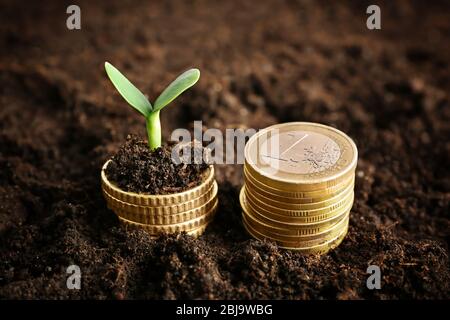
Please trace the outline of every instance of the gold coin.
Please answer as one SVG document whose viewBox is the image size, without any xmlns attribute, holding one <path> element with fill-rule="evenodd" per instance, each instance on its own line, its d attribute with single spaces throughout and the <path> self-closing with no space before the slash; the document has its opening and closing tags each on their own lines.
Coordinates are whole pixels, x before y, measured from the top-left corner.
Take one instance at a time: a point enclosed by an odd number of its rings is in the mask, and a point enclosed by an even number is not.
<svg viewBox="0 0 450 320">
<path fill-rule="evenodd" d="M 208 224 L 206 224 L 190 231 L 186 232 L 189 235 L 195 238 L 199 237 L 205 230 Z M 141 226 L 122 221 L 121 220 L 122 225 L 128 230 L 144 230 L 147 232 L 149 231 L 144 229 Z M 156 239 L 161 233 L 165 233 L 163 232 L 159 232 L 156 234 L 152 234 L 150 233 L 152 239 Z"/>
<path fill-rule="evenodd" d="M 205 230 L 208 224 L 206 224 L 196 229 L 192 230 L 186 233 L 189 235 L 195 238 L 197 238 L 204 233 Z"/>
<path fill-rule="evenodd" d="M 243 211 L 243 219 L 245 223 L 261 233 L 274 239 L 286 241 L 321 241 L 325 239 L 333 238 L 336 232 L 338 232 L 344 225 L 348 223 L 350 209 L 344 214 L 339 221 L 330 227 L 320 230 L 316 233 L 312 233 L 313 229 L 297 229 L 293 228 L 287 229 L 267 224 L 259 220 L 249 212 Z"/>
<path fill-rule="evenodd" d="M 274 241 L 289 242 L 295 247 L 309 247 L 324 243 L 329 241 L 333 239 L 345 229 L 348 227 L 349 221 L 349 211 L 345 218 L 337 225 L 326 232 L 323 237 L 317 236 L 306 236 L 284 235 L 280 235 L 269 231 L 251 222 L 247 217 L 248 216 L 243 216 L 243 223 L 252 230 L 257 232 L 265 237 Z"/>
<path fill-rule="evenodd" d="M 318 209 L 326 207 L 330 205 L 336 204 L 347 198 L 349 194 L 353 192 L 354 185 L 348 185 L 342 192 L 335 196 L 331 198 L 324 200 L 320 202 L 312 203 L 297 203 L 294 199 L 290 201 L 279 201 L 275 199 L 270 195 L 266 196 L 261 193 L 259 193 L 257 189 L 251 188 L 249 184 L 246 183 L 246 192 L 250 194 L 254 197 L 264 203 L 278 208 L 282 208 L 292 210 L 311 210 Z"/>
<path fill-rule="evenodd" d="M 331 188 L 310 192 L 289 192 L 273 188 L 263 184 L 254 179 L 248 172 L 244 167 L 244 172 L 245 184 L 251 188 L 256 190 L 260 193 L 267 196 L 279 201 L 289 202 L 294 201 L 297 203 L 314 203 L 323 201 L 331 198 L 341 193 L 344 189 L 350 185 L 354 185 L 355 178 L 353 174 L 347 181 L 345 181 L 342 183 Z"/>
<path fill-rule="evenodd" d="M 342 212 L 346 207 L 341 208 L 320 214 L 310 215 L 303 213 L 299 215 L 295 212 L 293 213 L 298 215 L 292 215 L 292 213 L 281 209 L 273 208 L 268 209 L 261 206 L 249 199 L 245 195 L 245 187 L 243 187 L 240 194 L 241 204 L 246 206 L 252 208 L 252 210 L 278 221 L 288 222 L 295 223 L 318 223 L 332 218 L 342 213 Z M 353 204 L 353 200 L 348 202 L 348 206 L 351 208 Z"/>
<path fill-rule="evenodd" d="M 353 205 L 353 202 L 350 203 L 345 207 L 332 212 L 311 216 L 298 217 L 294 216 L 288 216 L 283 214 L 279 214 L 268 211 L 248 201 L 245 197 L 245 193 L 241 190 L 241 195 L 245 200 L 241 201 L 241 206 L 245 205 L 253 211 L 251 212 L 257 212 L 257 213 L 273 220 L 278 221 L 281 223 L 306 224 L 316 224 L 325 223 L 338 217 L 342 215 L 348 208 L 351 209 Z"/>
<path fill-rule="evenodd" d="M 269 234 L 263 230 L 258 229 L 253 226 L 246 221 L 248 220 L 243 220 L 243 224 L 248 231 L 254 235 L 258 239 L 262 239 L 262 238 L 277 242 L 278 243 L 283 243 L 285 246 L 293 248 L 303 248 L 312 247 L 326 243 L 333 240 L 345 230 L 348 228 L 348 223 L 343 224 L 341 228 L 334 230 L 333 229 L 334 233 L 332 237 L 324 238 L 319 238 L 317 239 L 304 241 L 303 239 L 296 237 L 292 237 L 288 238 Z"/>
<path fill-rule="evenodd" d="M 283 229 L 296 230 L 301 230 L 301 234 L 307 235 L 308 234 L 317 234 L 326 230 L 335 225 L 351 210 L 352 204 L 347 207 L 343 208 L 342 212 L 338 213 L 334 216 L 324 221 L 310 223 L 303 220 L 298 221 L 292 219 L 286 219 L 288 217 L 281 216 L 277 216 L 269 215 L 267 216 L 260 212 L 256 211 L 246 203 L 245 194 L 241 191 L 240 198 L 241 206 L 245 214 L 254 216 L 257 220 L 269 225 Z M 279 219 L 280 217 L 284 219 Z"/>
<path fill-rule="evenodd" d="M 355 168 L 348 172 L 343 176 L 339 177 L 339 179 L 332 180 L 319 184 L 320 183 L 312 184 L 297 184 L 295 185 L 277 181 L 275 180 L 271 180 L 271 177 L 258 175 L 253 169 L 250 169 L 250 166 L 244 161 L 244 168 L 249 174 L 254 176 L 255 179 L 263 184 L 268 186 L 272 188 L 281 190 L 282 192 L 297 193 L 307 192 L 312 193 L 320 193 L 322 190 L 331 189 L 331 190 L 339 188 L 351 179 L 355 174 Z M 279 170 L 276 172 L 280 172 Z"/>
<path fill-rule="evenodd" d="M 169 206 L 160 206 L 156 207 L 148 206 L 143 206 L 126 203 L 117 199 L 104 190 L 103 191 L 104 196 L 110 208 L 115 211 L 116 209 L 134 216 L 136 219 L 128 219 L 138 222 L 150 218 L 163 218 L 168 216 L 182 213 L 202 206 L 212 198 L 216 196 L 218 188 L 217 183 L 214 181 L 209 190 L 199 197 L 188 201 L 184 203 L 176 204 Z"/>
<path fill-rule="evenodd" d="M 119 216 L 118 217 L 121 222 L 129 226 L 142 228 L 152 234 L 156 235 L 160 233 L 173 233 L 186 231 L 186 232 L 194 230 L 200 227 L 209 223 L 212 219 L 218 207 L 218 203 L 216 202 L 212 209 L 204 215 L 186 222 L 181 223 L 177 224 L 163 225 L 157 225 L 143 224 L 127 220 Z"/>
<path fill-rule="evenodd" d="M 262 208 L 266 211 L 282 215 L 296 217 L 310 217 L 323 214 L 325 213 L 329 213 L 331 218 L 337 210 L 353 202 L 354 193 L 353 191 L 350 193 L 343 199 L 334 204 L 321 208 L 310 210 L 301 210 L 281 208 L 270 205 L 261 201 L 248 192 L 247 188 L 245 186 L 243 187 L 248 203 L 253 207 L 257 207 Z"/>
<path fill-rule="evenodd" d="M 196 208 L 183 212 L 175 214 L 161 215 L 145 215 L 134 212 L 126 211 L 126 209 L 119 208 L 115 207 L 110 207 L 117 215 L 127 220 L 143 224 L 158 225 L 164 225 L 177 224 L 189 221 L 197 218 L 202 216 L 208 212 L 216 205 L 217 201 L 217 196 L 214 195 L 211 199 L 204 204 Z M 216 188 L 216 194 L 217 192 L 217 186 Z"/>
<path fill-rule="evenodd" d="M 251 236 L 259 240 L 263 240 L 266 239 L 270 241 L 274 241 L 281 248 L 291 250 L 295 250 L 301 252 L 305 254 L 324 254 L 331 250 L 335 248 L 342 242 L 346 235 L 348 230 L 347 226 L 336 238 L 332 239 L 327 242 L 314 246 L 307 247 L 303 246 L 298 246 L 294 243 L 276 240 L 271 239 L 271 238 L 259 233 L 258 231 L 254 230 L 249 226 L 244 223 L 244 227 Z"/>
<path fill-rule="evenodd" d="M 332 187 L 348 179 L 353 173 L 356 167 L 357 159 L 357 149 L 352 139 L 342 132 L 334 128 L 319 124 L 303 122 L 291 122 L 272 126 L 262 130 L 251 137 L 245 147 L 245 167 L 256 180 L 275 188 L 288 191 L 313 191 Z"/>
<path fill-rule="evenodd" d="M 139 194 L 141 193 L 127 192 L 122 190 L 107 179 L 105 171 L 110 161 L 109 159 L 104 165 L 101 172 L 102 188 L 110 195 L 123 202 L 143 206 L 153 206 L 151 207 L 169 206 L 186 202 L 199 197 L 208 190 L 209 190 L 214 180 L 214 167 L 211 165 L 204 175 L 202 184 L 185 191 L 173 194 L 157 195 Z"/>
</svg>

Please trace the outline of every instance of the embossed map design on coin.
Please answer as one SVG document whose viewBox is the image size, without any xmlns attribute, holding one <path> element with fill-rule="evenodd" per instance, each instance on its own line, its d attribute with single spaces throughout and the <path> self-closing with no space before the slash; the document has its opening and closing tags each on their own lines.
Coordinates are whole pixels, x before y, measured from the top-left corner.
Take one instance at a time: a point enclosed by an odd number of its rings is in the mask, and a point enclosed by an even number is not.
<svg viewBox="0 0 450 320">
<path fill-rule="evenodd" d="M 340 156 L 341 152 L 338 144 L 328 137 L 320 133 L 301 131 L 290 131 L 286 132 L 276 132 L 261 144 L 261 148 L 260 161 L 267 164 L 271 167 L 288 173 L 305 174 L 323 171 L 332 166 L 336 163 Z"/>
<path fill-rule="evenodd" d="M 315 146 L 304 147 L 304 159 L 303 161 L 308 163 L 311 167 L 310 173 L 315 172 L 319 172 L 328 168 L 335 164 L 339 158 L 340 154 L 340 149 L 338 145 L 332 141 L 328 141 L 328 142 L 324 144 L 320 150 L 316 150 L 319 148 Z"/>
<path fill-rule="evenodd" d="M 249 139 L 245 149 L 245 166 L 251 174 L 264 180 L 268 179 L 282 183 L 293 184 L 313 184 L 331 181 L 338 183 L 346 179 L 356 166 L 357 158 L 357 149 L 352 139 L 342 132 L 334 128 L 319 124 L 303 122 L 295 122 L 271 126 L 260 131 Z"/>
</svg>

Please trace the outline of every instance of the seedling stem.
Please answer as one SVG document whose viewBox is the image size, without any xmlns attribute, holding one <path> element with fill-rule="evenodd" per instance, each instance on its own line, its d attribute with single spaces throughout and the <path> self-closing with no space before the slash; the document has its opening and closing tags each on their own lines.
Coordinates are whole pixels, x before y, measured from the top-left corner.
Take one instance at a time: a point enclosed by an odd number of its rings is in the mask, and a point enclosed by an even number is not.
<svg viewBox="0 0 450 320">
<path fill-rule="evenodd" d="M 161 134 L 160 112 L 161 111 L 157 111 L 152 113 L 146 118 L 146 125 L 148 137 L 148 141 L 150 149 L 152 150 L 157 148 L 161 146 L 162 139 Z"/>
</svg>

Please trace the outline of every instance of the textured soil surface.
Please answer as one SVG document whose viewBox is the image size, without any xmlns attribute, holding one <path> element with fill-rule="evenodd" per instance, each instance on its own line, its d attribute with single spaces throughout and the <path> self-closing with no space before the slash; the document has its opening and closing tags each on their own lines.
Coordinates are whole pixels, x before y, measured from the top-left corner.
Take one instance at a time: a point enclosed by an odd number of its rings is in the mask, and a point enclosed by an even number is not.
<svg viewBox="0 0 450 320">
<path fill-rule="evenodd" d="M 450 5 L 444 1 L 381 1 L 382 30 L 371 31 L 366 28 L 366 2 L 264 1 L 257 7 L 254 1 L 191 1 L 145 2 L 116 0 L 95 4 L 91 1 L 78 1 L 82 14 L 82 30 L 70 31 L 65 26 L 67 2 L 57 1 L 23 3 L 3 0 L 0 6 L 0 298 L 96 298 L 100 299 L 165 298 L 254 298 L 321 299 L 450 298 L 449 232 L 450 176 L 450 75 Z M 359 150 L 354 206 L 351 214 L 349 234 L 337 249 L 324 256 L 306 256 L 276 248 L 274 244 L 250 239 L 241 223 L 238 192 L 243 182 L 241 165 L 216 165 L 220 205 L 216 218 L 197 241 L 185 235 L 165 236 L 153 241 L 143 231 L 125 232 L 112 212 L 107 209 L 100 190 L 100 170 L 104 162 L 117 152 L 129 133 L 146 138 L 144 120 L 121 100 L 102 70 L 105 59 L 114 64 L 153 100 L 174 77 L 191 66 L 202 70 L 200 82 L 161 113 L 164 138 L 176 128 L 192 128 L 194 120 L 202 120 L 204 128 L 262 128 L 272 124 L 291 121 L 312 121 L 334 126 L 353 137 Z M 366 289 L 366 268 L 375 263 L 382 271 L 381 291 Z M 67 266 L 77 264 L 82 272 L 82 290 L 67 290 Z"/>
<path fill-rule="evenodd" d="M 164 145 L 151 152 L 146 141 L 144 141 L 135 136 L 129 135 L 125 143 L 111 159 L 105 171 L 108 180 L 119 186 L 122 190 L 155 195 L 156 194 L 166 194 L 180 192 L 196 186 L 200 184 L 204 173 L 209 166 L 205 163 L 194 164 L 194 160 L 195 148 L 191 148 L 192 157 L 189 157 L 190 163 L 183 163 L 175 164 L 172 159 L 172 145 Z M 198 147 L 200 156 L 204 152 Z"/>
</svg>

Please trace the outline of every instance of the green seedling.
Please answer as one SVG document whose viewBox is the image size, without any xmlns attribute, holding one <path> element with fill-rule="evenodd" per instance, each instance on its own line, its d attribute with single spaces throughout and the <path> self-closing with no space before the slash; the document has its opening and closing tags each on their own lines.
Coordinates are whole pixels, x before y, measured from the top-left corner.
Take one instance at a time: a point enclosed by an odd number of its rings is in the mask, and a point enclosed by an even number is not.
<svg viewBox="0 0 450 320">
<path fill-rule="evenodd" d="M 160 113 L 161 109 L 165 107 L 183 92 L 195 84 L 198 80 L 200 76 L 200 71 L 197 69 L 191 69 L 183 73 L 179 76 L 171 83 L 164 90 L 155 101 L 153 106 L 140 90 L 135 87 L 119 70 L 109 63 L 105 61 L 105 69 L 108 76 L 117 90 L 126 101 L 130 105 L 143 115 L 146 120 L 146 126 L 148 137 L 148 141 L 150 149 L 153 150 L 161 146 L 161 134 Z"/>
</svg>

